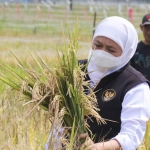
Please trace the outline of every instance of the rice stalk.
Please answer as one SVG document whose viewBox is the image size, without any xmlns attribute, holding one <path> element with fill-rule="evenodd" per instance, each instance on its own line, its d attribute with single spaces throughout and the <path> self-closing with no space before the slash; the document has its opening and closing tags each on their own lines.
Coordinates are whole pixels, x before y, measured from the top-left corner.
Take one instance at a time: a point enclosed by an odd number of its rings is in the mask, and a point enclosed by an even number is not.
<svg viewBox="0 0 150 150">
<path fill-rule="evenodd" d="M 76 26 L 75 30 L 71 33 L 69 33 L 70 40 L 68 46 L 65 42 L 63 47 L 58 51 L 57 52 L 57 58 L 55 62 L 54 67 L 58 69 L 55 70 L 55 75 L 60 96 L 62 100 L 60 102 L 60 106 L 65 106 L 66 110 L 66 114 L 64 116 L 64 122 L 65 126 L 70 127 L 73 131 L 73 127 L 75 132 L 75 133 L 70 130 L 68 130 L 69 134 L 69 139 L 72 139 L 72 135 L 74 135 L 74 139 L 70 141 L 70 146 L 72 149 L 72 143 L 74 143 L 73 145 L 73 149 L 78 149 L 80 148 L 83 142 L 78 140 L 79 135 L 86 132 L 89 130 L 88 125 L 85 118 L 89 118 L 93 117 L 96 118 L 97 122 L 100 123 L 106 123 L 104 119 L 100 117 L 98 113 L 96 112 L 99 110 L 97 106 L 97 101 L 95 95 L 95 93 L 90 89 L 89 85 L 89 81 L 85 81 L 85 77 L 86 73 L 80 68 L 84 67 L 78 64 L 77 52 L 78 48 L 78 26 Z M 90 95 L 87 95 L 86 96 L 84 87 L 89 90 Z M 75 144 L 78 143 L 77 145 Z"/>
<path fill-rule="evenodd" d="M 146 148 L 146 150 L 149 150 L 150 148 L 150 120 L 149 120 L 146 125 L 146 130 L 145 135 L 144 144 Z"/>
<path fill-rule="evenodd" d="M 4 75 L 0 79 L 0 80 L 4 82 L 16 90 L 21 94 L 26 96 L 24 105 L 28 105 L 34 103 L 33 108 L 28 112 L 27 117 L 35 109 L 39 106 L 49 111 L 50 117 L 52 124 L 47 144 L 48 144 L 48 147 L 56 149 L 75 150 L 79 150 L 83 142 L 79 139 L 79 135 L 83 133 L 88 133 L 89 127 L 87 123 L 87 119 L 94 117 L 99 124 L 106 123 L 104 119 L 99 115 L 97 111 L 99 111 L 95 94 L 92 90 L 89 85 L 89 81 L 85 81 L 85 77 L 87 73 L 82 69 L 87 66 L 79 65 L 77 56 L 79 36 L 78 25 L 76 25 L 75 29 L 71 32 L 68 31 L 69 37 L 69 43 L 64 42 L 64 44 L 57 52 L 56 60 L 54 62 L 54 67 L 50 69 L 44 61 L 39 54 L 34 54 L 30 53 L 33 60 L 38 71 L 33 69 L 33 67 L 28 64 L 30 69 L 26 68 L 24 64 L 22 64 L 18 57 L 12 52 L 12 53 L 15 58 L 16 59 L 12 61 L 24 72 L 24 75 L 21 75 L 8 65 L 3 63 L 4 68 L 13 75 L 13 79 Z M 85 89 L 88 90 L 88 96 L 85 92 Z"/>
</svg>

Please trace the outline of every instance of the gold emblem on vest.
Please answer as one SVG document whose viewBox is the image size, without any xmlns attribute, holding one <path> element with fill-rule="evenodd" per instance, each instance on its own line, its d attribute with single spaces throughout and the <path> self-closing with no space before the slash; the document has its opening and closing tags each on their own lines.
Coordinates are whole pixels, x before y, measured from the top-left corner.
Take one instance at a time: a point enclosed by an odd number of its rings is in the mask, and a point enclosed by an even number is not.
<svg viewBox="0 0 150 150">
<path fill-rule="evenodd" d="M 113 99 L 116 95 L 116 92 L 112 89 L 109 89 L 105 90 L 102 94 L 102 100 L 105 101 L 109 101 Z"/>
</svg>

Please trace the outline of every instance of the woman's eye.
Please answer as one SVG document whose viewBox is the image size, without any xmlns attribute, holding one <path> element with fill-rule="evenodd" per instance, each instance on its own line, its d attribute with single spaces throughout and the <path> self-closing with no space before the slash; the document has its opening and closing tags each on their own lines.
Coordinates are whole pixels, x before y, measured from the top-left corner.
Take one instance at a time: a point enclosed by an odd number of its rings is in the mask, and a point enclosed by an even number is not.
<svg viewBox="0 0 150 150">
<path fill-rule="evenodd" d="M 97 48 L 100 48 L 101 46 L 102 45 L 97 45 L 95 44 L 96 49 Z"/>
<path fill-rule="evenodd" d="M 115 51 L 111 49 L 108 49 L 109 52 L 114 53 Z"/>
</svg>

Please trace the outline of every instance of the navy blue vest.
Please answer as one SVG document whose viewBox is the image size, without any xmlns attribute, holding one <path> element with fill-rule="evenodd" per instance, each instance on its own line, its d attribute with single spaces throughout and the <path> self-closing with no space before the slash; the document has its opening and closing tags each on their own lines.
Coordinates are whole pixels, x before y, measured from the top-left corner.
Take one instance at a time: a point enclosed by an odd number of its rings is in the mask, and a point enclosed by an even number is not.
<svg viewBox="0 0 150 150">
<path fill-rule="evenodd" d="M 98 125 L 95 119 L 93 117 L 93 121 L 92 123 L 89 119 L 88 121 L 89 126 L 90 124 L 90 129 L 95 136 L 94 141 L 96 142 L 100 142 L 98 141 L 103 140 L 105 141 L 110 139 L 117 135 L 119 132 L 121 127 L 121 123 L 120 116 L 121 116 L 122 104 L 125 94 L 132 88 L 137 85 L 141 83 L 146 82 L 149 84 L 148 80 L 139 72 L 137 71 L 132 67 L 128 64 L 126 66 L 115 72 L 111 74 L 104 77 L 97 86 L 94 90 L 96 92 L 97 102 L 98 100 L 98 105 L 100 109 L 99 113 L 101 117 L 111 120 L 116 121 L 114 122 L 110 121 L 106 121 L 107 123 L 108 124 L 104 124 Z M 86 64 L 88 60 L 79 60 L 80 65 L 81 64 Z M 90 80 L 88 75 L 87 74 L 86 79 L 86 80 Z"/>
</svg>

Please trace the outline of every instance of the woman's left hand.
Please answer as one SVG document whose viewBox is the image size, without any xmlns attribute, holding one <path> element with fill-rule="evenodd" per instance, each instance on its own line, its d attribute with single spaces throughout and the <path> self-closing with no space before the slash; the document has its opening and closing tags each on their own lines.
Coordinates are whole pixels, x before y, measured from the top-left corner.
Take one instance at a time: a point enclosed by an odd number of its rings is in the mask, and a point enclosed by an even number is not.
<svg viewBox="0 0 150 150">
<path fill-rule="evenodd" d="M 121 146 L 117 140 L 110 140 L 110 141 L 98 143 L 93 144 L 88 147 L 88 150 L 110 150 L 112 149 L 115 150 L 113 149 L 117 150 L 121 150 L 122 149 Z"/>
<path fill-rule="evenodd" d="M 88 150 L 103 150 L 103 148 L 102 148 L 100 143 L 94 143 L 96 144 L 92 144 L 92 145 L 88 147 Z"/>
<path fill-rule="evenodd" d="M 79 138 L 80 139 L 85 139 L 85 141 L 80 148 L 82 150 L 89 146 L 94 144 L 94 143 L 88 135 L 87 133 L 84 133 L 80 135 Z"/>
</svg>

